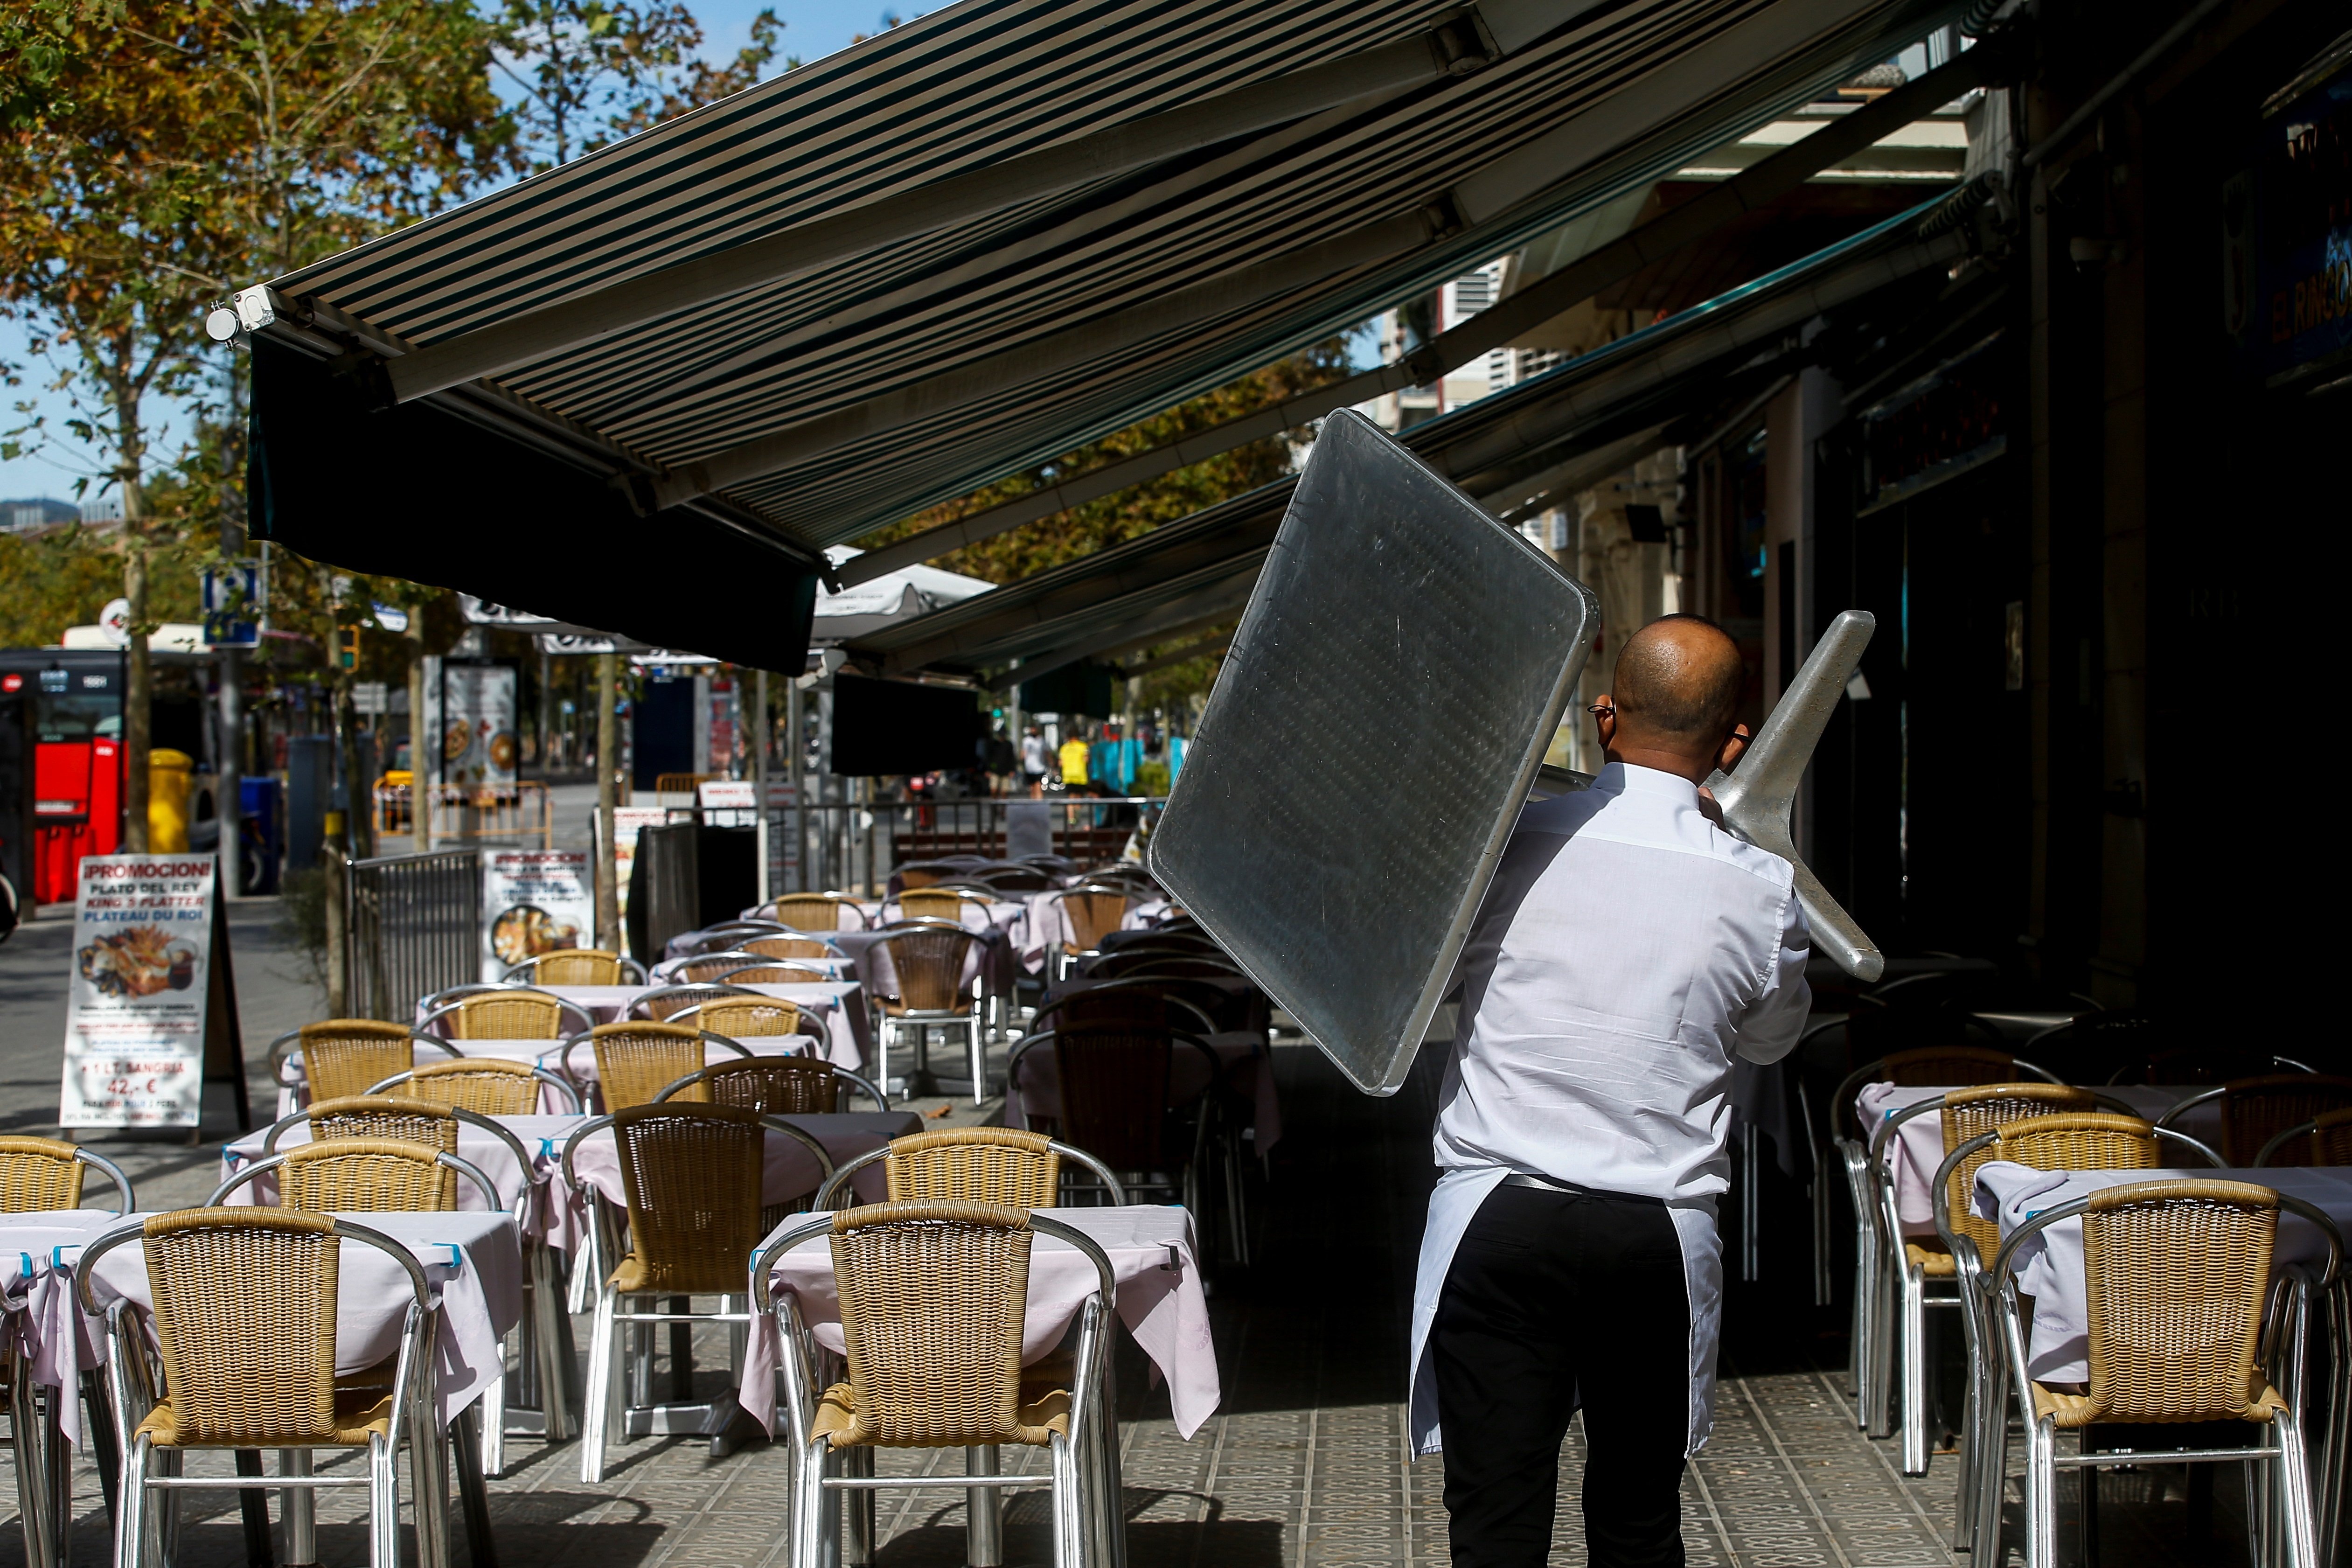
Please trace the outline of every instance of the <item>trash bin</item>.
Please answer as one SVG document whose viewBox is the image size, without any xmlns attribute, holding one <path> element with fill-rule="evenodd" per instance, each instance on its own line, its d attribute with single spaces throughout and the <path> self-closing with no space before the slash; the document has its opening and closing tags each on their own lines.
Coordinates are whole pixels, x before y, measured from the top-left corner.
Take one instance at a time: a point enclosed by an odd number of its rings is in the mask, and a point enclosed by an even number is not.
<svg viewBox="0 0 2352 1568">
<path fill-rule="evenodd" d="M 149 848 L 156 854 L 184 854 L 189 850 L 190 803 L 194 760 L 188 753 L 167 748 L 151 750 L 148 815 Z"/>
<path fill-rule="evenodd" d="M 282 784 L 277 778 L 247 775 L 240 779 L 241 810 L 239 822 L 244 892 L 253 895 L 277 894 L 284 832 Z"/>
</svg>

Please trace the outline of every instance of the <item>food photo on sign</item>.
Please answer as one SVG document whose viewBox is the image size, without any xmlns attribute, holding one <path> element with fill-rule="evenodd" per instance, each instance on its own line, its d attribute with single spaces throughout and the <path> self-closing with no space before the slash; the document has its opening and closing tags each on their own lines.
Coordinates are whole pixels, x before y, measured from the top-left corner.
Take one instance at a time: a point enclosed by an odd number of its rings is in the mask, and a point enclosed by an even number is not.
<svg viewBox="0 0 2352 1568">
<path fill-rule="evenodd" d="M 586 851 L 496 849 L 483 853 L 484 931 L 480 977 L 489 983 L 501 979 L 510 967 L 546 953 L 590 945 L 594 918 L 594 890 Z"/>
</svg>

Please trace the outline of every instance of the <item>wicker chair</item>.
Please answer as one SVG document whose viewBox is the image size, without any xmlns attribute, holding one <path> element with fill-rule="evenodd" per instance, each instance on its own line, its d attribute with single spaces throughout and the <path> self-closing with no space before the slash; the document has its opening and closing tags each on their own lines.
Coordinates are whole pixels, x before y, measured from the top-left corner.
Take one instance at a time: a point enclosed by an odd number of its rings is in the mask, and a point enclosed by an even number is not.
<svg viewBox="0 0 2352 1568">
<path fill-rule="evenodd" d="M 2168 1109 L 2158 1123 L 2169 1127 L 2196 1109 L 2218 1101 L 2221 1122 L 2219 1146 L 2230 1167 L 2245 1168 L 2258 1163 L 2261 1152 L 2285 1131 L 2331 1110 L 2352 1109 L 2352 1078 L 2291 1071 L 2240 1079 L 2189 1097 Z"/>
<path fill-rule="evenodd" d="M 579 1005 L 548 993 L 523 987 L 500 986 L 477 989 L 433 1007 L 418 1021 L 420 1031 L 443 1021 L 451 1039 L 530 1040 L 563 1038 L 566 1013 L 587 1026 L 593 1021 Z"/>
<path fill-rule="evenodd" d="M 205 1206 L 220 1207 L 230 1193 L 268 1172 L 277 1171 L 281 1208 L 313 1213 L 358 1212 L 448 1212 L 457 1207 L 456 1181 L 461 1175 L 475 1184 L 490 1213 L 504 1207 L 494 1184 L 477 1167 L 456 1154 L 428 1145 L 389 1138 L 362 1136 L 326 1139 L 296 1146 L 248 1164 L 214 1189 Z"/>
<path fill-rule="evenodd" d="M 1900 1238 L 1885 1230 L 1881 1218 L 1880 1175 L 1866 1148 L 1872 1131 L 1861 1125 L 1856 1098 L 1867 1084 L 1885 1081 L 1907 1087 L 1975 1087 L 2030 1077 L 2056 1082 L 2049 1070 L 2000 1050 L 1956 1042 L 1895 1050 L 1855 1068 L 1834 1089 L 1828 1103 L 1829 1139 L 1816 1149 L 1814 1238 L 1818 1302 L 1827 1304 L 1831 1226 L 1828 1197 L 1832 1185 L 1828 1163 L 1833 1153 L 1841 1165 L 1853 1215 L 1855 1271 L 1848 1369 L 1859 1426 L 1882 1434 L 1892 1392 L 1877 1385 L 1875 1370 L 1890 1353 L 1878 1341 L 1893 1328 L 1886 1261 L 1897 1251 Z M 1832 1020 L 1808 1030 L 1798 1049 L 1830 1031 L 1851 1028 L 1850 1021 Z"/>
<path fill-rule="evenodd" d="M 762 994 L 745 988 L 715 982 L 688 982 L 646 990 L 631 1001 L 626 1017 L 672 1022 L 689 1017 L 703 1005 L 715 998 L 729 996 L 758 996 Z"/>
<path fill-rule="evenodd" d="M 583 1138 L 609 1128 L 616 1146 L 627 1224 L 626 1248 L 611 1237 L 599 1256 L 619 1259 L 604 1277 L 595 1304 L 583 1421 L 582 1477 L 590 1485 L 602 1482 L 610 1448 L 624 1440 L 631 1402 L 623 1386 L 624 1334 L 632 1341 L 628 1383 L 649 1394 L 652 1380 L 651 1341 L 642 1331 L 658 1321 L 673 1323 L 673 1377 L 682 1385 L 690 1371 L 690 1341 L 679 1330 L 695 1321 L 751 1322 L 750 1301 L 733 1306 L 746 1284 L 742 1262 L 784 1215 L 762 1205 L 766 1134 L 778 1131 L 801 1142 L 814 1153 L 824 1180 L 834 1169 L 821 1143 L 790 1123 L 735 1106 L 671 1103 L 634 1106 L 585 1124 L 567 1142 L 562 1162 L 566 1179 L 577 1183 L 573 1163 Z M 599 1237 L 614 1229 L 602 1201 L 592 1205 Z M 670 1297 L 666 1309 L 629 1310 L 629 1304 L 648 1298 Z M 719 1420 L 714 1437 L 722 1437 L 727 1410 L 724 1404 L 702 1415 Z M 694 1296 L 719 1296 L 715 1310 L 695 1310 Z"/>
<path fill-rule="evenodd" d="M 892 1033 L 913 1030 L 913 1061 L 905 1078 L 909 1094 L 929 1088 L 928 1039 L 933 1028 L 959 1028 L 966 1034 L 972 1102 L 981 1103 L 987 1095 L 983 1021 L 977 981 L 968 989 L 961 977 L 980 940 L 972 931 L 950 920 L 909 920 L 889 926 L 877 943 L 887 954 L 897 983 L 897 994 L 881 997 L 880 1079 L 887 1089 Z"/>
<path fill-rule="evenodd" d="M 833 1540 L 832 1500 L 846 1490 L 856 1500 L 852 1535 L 871 1542 L 870 1489 L 907 1484 L 901 1476 L 877 1481 L 871 1460 L 875 1447 L 966 1448 L 968 1473 L 919 1483 L 969 1491 L 1035 1480 L 995 1474 L 993 1464 L 971 1462 L 1005 1443 L 1047 1447 L 1050 1454 L 1055 1568 L 1125 1560 L 1114 1432 L 1104 1392 L 1115 1281 L 1108 1258 L 1082 1231 L 1016 1207 L 970 1202 L 888 1203 L 816 1217 L 783 1234 L 754 1261 L 752 1279 L 763 1283 L 782 1251 L 817 1236 L 829 1236 L 845 1348 L 845 1379 L 818 1393 L 794 1297 L 781 1292 L 776 1305 L 785 1370 L 789 1439 L 798 1447 L 792 1527 L 794 1568 L 819 1568 Z M 1075 1246 L 1096 1266 L 1098 1286 L 1081 1310 L 1067 1384 L 1021 1366 L 1031 1239 L 1041 1231 Z M 995 1509 L 971 1509 L 968 1561 L 1001 1561 Z"/>
<path fill-rule="evenodd" d="M 605 950 L 576 949 L 537 954 L 509 967 L 501 978 L 508 983 L 519 981 L 543 985 L 604 986 L 646 983 L 645 968 L 629 955 Z"/>
<path fill-rule="evenodd" d="M 355 1484 L 350 1474 L 312 1475 L 309 1459 L 317 1449 L 365 1449 L 370 1568 L 400 1568 L 400 1531 L 395 1462 L 404 1441 L 413 1448 L 419 1562 L 431 1565 L 445 1560 L 447 1541 L 442 1441 L 427 1410 L 420 1326 L 426 1321 L 430 1295 L 424 1272 L 407 1250 L 379 1232 L 324 1215 L 268 1208 L 185 1210 L 149 1216 L 139 1229 L 118 1229 L 86 1247 L 75 1277 L 84 1311 L 100 1313 L 92 1275 L 105 1254 L 137 1238 L 144 1251 L 151 1323 L 163 1379 L 160 1396 L 152 1388 L 143 1331 L 127 1300 L 106 1310 L 118 1419 L 131 1435 L 116 1516 L 116 1568 L 161 1565 L 163 1542 L 175 1537 L 179 1490 L 202 1485 L 247 1492 L 287 1488 L 289 1505 L 299 1503 L 302 1545 L 308 1545 L 310 1489 Z M 341 1248 L 347 1241 L 384 1252 L 405 1274 L 414 1297 L 396 1354 L 371 1373 L 339 1380 L 335 1366 Z M 278 1448 L 304 1462 L 281 1465 L 281 1474 L 184 1477 L 182 1463 L 158 1464 L 158 1451 Z M 296 1546 L 296 1507 L 288 1508 L 289 1546 Z"/>
<path fill-rule="evenodd" d="M 767 1056 L 707 1067 L 668 1084 L 654 1097 L 654 1104 L 674 1100 L 747 1108 L 766 1115 L 830 1114 L 840 1110 L 839 1098 L 850 1091 L 864 1092 L 882 1112 L 890 1110 L 884 1091 L 864 1077 L 818 1058 Z"/>
<path fill-rule="evenodd" d="M 370 1093 L 396 1094 L 485 1116 L 524 1116 L 535 1114 L 543 1092 L 553 1093 L 567 1104 L 570 1113 L 578 1114 L 583 1103 L 577 1086 L 559 1076 L 534 1065 L 492 1058 L 477 1058 L 433 1063 L 395 1075 L 370 1088 Z"/>
<path fill-rule="evenodd" d="M 417 1047 L 427 1046 L 455 1058 L 461 1054 L 445 1041 L 402 1026 L 371 1019 L 335 1019 L 305 1025 L 273 1039 L 268 1052 L 271 1078 L 283 1089 L 292 1089 L 283 1070 L 294 1054 L 301 1054 L 308 1099 L 339 1099 L 366 1092 L 370 1086 L 415 1065 Z"/>
<path fill-rule="evenodd" d="M 2324 1213 L 2305 1203 L 2247 1183 L 2191 1179 L 2124 1183 L 2038 1212 L 2009 1234 L 1989 1271 L 1998 1289 L 2001 1331 L 2014 1396 L 2027 1415 L 2025 1511 L 2027 1568 L 2056 1568 L 2056 1434 L 2106 1424 L 2146 1426 L 2233 1421 L 2260 1427 L 2264 1440 L 2243 1447 L 2200 1445 L 2174 1453 L 2154 1448 L 2143 1431 L 2121 1452 L 2084 1451 L 2067 1462 L 2091 1474 L 2100 1466 L 2246 1461 L 2272 1470 L 2268 1494 L 2286 1568 L 2319 1568 L 2318 1530 L 2295 1387 L 2276 1388 L 2260 1363 L 2263 1345 L 2298 1342 L 2314 1283 L 2324 1289 L 2341 1267 L 2342 1237 Z M 2083 1392 L 2051 1386 L 2031 1377 L 2013 1261 L 2021 1244 L 2055 1224 L 2080 1216 L 2087 1296 L 2088 1382 Z M 2325 1269 L 2273 1293 L 2272 1258 L 2278 1212 L 2289 1208 L 2318 1226 L 2329 1248 Z M 1990 1541 L 1999 1519 L 1997 1489 L 1979 1531 Z M 1988 1449 L 1987 1476 L 2002 1474 L 1996 1451 Z"/>
<path fill-rule="evenodd" d="M 2255 1158 L 2255 1166 L 2279 1165 L 2340 1166 L 2352 1165 L 2352 1109 L 2330 1111 L 2281 1131 L 2267 1143 Z M 2297 1140 L 2309 1140 L 2301 1148 L 2296 1147 Z"/>
<path fill-rule="evenodd" d="M 813 1205 L 824 1210 L 838 1204 L 856 1173 L 877 1162 L 884 1162 L 887 1196 L 892 1202 L 946 1200 L 1002 1204 L 1026 1209 L 1059 1206 L 1066 1158 L 1090 1171 L 1114 1205 L 1125 1204 L 1126 1194 L 1115 1173 L 1094 1155 L 1036 1132 L 999 1127 L 974 1127 L 906 1135 L 839 1166 Z"/>
<path fill-rule="evenodd" d="M 967 911 L 980 910 L 983 915 L 997 900 L 982 892 L 961 889 L 910 889 L 898 898 L 901 917 L 908 920 L 940 919 L 963 923 Z"/>
<path fill-rule="evenodd" d="M 867 930 L 871 923 L 855 899 L 838 892 L 818 892 L 785 895 L 762 909 L 761 913 L 798 931 Z"/>
<path fill-rule="evenodd" d="M 286 1132 L 306 1123 L 309 1139 L 377 1138 L 420 1144 L 450 1153 L 457 1152 L 457 1117 L 451 1108 L 404 1097 L 371 1093 L 330 1100 L 315 1100 L 308 1107 L 272 1124 L 265 1132 L 260 1154 L 265 1157 L 276 1153 Z"/>
<path fill-rule="evenodd" d="M 746 986 L 762 984 L 824 984 L 830 978 L 821 972 L 797 965 L 763 959 L 732 967 L 714 977 L 720 983 Z"/>
<path fill-rule="evenodd" d="M 58 1140 L 13 1135 L 0 1137 L 0 1214 L 70 1210 L 80 1207 L 84 1177 L 89 1168 L 100 1170 L 112 1181 L 117 1192 L 117 1215 L 127 1215 L 136 1208 L 131 1180 L 114 1163 L 83 1147 Z"/>
<path fill-rule="evenodd" d="M 1948 1158 L 1964 1142 L 2011 1121 L 2063 1111 L 2089 1111 L 2097 1109 L 2097 1098 L 2087 1090 L 2047 1083 L 2004 1083 L 1954 1089 L 1905 1108 L 1884 1121 L 1874 1135 L 1869 1157 L 1882 1234 L 1890 1240 L 1873 1349 L 1876 1359 L 1870 1376 L 1878 1403 L 1869 1413 L 1872 1436 L 1889 1436 L 1899 1410 L 1904 1474 L 1925 1475 L 1928 1462 L 1927 1423 L 1927 1364 L 1926 1314 L 1927 1307 L 1961 1309 L 1964 1326 L 1971 1322 L 1958 1258 L 1939 1242 L 1905 1237 L 1895 1205 L 1895 1184 L 1885 1171 L 1889 1146 L 1904 1123 L 1934 1110 L 1941 1114 L 1944 1154 Z M 1948 1180 L 1973 1184 L 1975 1163 L 1967 1163 Z"/>
<path fill-rule="evenodd" d="M 730 1038 L 789 1037 L 803 1034 L 801 1009 L 790 999 L 773 998 L 757 994 L 719 995 L 701 1004 L 695 1013 L 703 1027 Z"/>
<path fill-rule="evenodd" d="M 1065 939 L 1055 978 L 1064 978 L 1079 960 L 1092 957 L 1100 951 L 1102 939 L 1118 930 L 1133 900 L 1129 890 L 1112 884 L 1087 879 L 1052 896 L 1061 908 L 1070 934 Z"/>
<path fill-rule="evenodd" d="M 1062 1000 L 1049 1032 L 1033 1032 L 1014 1046 L 1008 1058 L 1008 1085 L 1016 1081 L 1022 1058 L 1041 1047 L 1052 1051 L 1059 1085 L 1061 1116 L 1055 1123 L 1056 1134 L 1119 1173 L 1124 1192 L 1160 1191 L 1201 1215 L 1200 1167 L 1222 1076 L 1222 1064 L 1204 1040 L 1171 1027 L 1164 1002 L 1142 991 L 1114 997 L 1093 990 Z M 1187 1102 L 1192 1114 L 1171 1103 L 1172 1057 L 1179 1049 L 1196 1051 L 1205 1063 L 1207 1088 Z"/>
<path fill-rule="evenodd" d="M 720 980 L 729 971 L 769 962 L 766 955 L 742 949 L 731 947 L 689 957 L 676 965 L 668 976 L 673 984 L 708 983 Z"/>
<path fill-rule="evenodd" d="M 735 943 L 737 950 L 767 958 L 786 959 L 840 959 L 845 956 L 841 949 L 829 940 L 794 933 L 751 937 Z"/>
<path fill-rule="evenodd" d="M 2284 1073 L 2314 1073 L 2316 1069 L 2303 1061 L 2257 1047 L 2208 1043 L 2136 1052 L 2116 1068 L 2107 1080 L 2111 1084 L 2135 1083 L 2162 1085 L 2222 1086 L 2235 1080 Z M 2090 1020 L 2076 1020 L 2078 1026 Z"/>
<path fill-rule="evenodd" d="M 590 1043 L 606 1111 L 614 1111 L 650 1104 L 665 1086 L 704 1067 L 708 1046 L 718 1045 L 744 1058 L 752 1054 L 731 1039 L 678 1023 L 627 1021 L 598 1026 L 567 1041 L 559 1063 L 563 1075 L 576 1083 L 582 1082 L 572 1063 L 574 1051 L 583 1040 Z"/>
<path fill-rule="evenodd" d="M 1974 1174 L 1984 1163 L 2002 1160 L 2042 1170 L 2149 1170 L 2163 1166 L 2168 1141 L 2218 1166 L 2219 1156 L 2197 1140 L 2153 1125 L 2137 1117 L 2103 1111 L 2028 1116 L 1994 1127 L 1952 1147 L 1937 1173 L 1933 1186 L 1937 1232 L 1956 1262 L 1968 1343 L 1969 1374 L 1953 1542 L 1955 1551 L 1966 1552 L 1986 1524 L 1983 1459 L 1996 1440 L 1987 1435 L 1987 1423 L 2006 1421 L 1995 1308 L 1983 1264 L 2000 1250 L 2000 1226 L 1974 1212 Z M 1998 1529 L 1999 1478 L 1994 1477 L 1991 1493 L 1992 1528 Z"/>
</svg>

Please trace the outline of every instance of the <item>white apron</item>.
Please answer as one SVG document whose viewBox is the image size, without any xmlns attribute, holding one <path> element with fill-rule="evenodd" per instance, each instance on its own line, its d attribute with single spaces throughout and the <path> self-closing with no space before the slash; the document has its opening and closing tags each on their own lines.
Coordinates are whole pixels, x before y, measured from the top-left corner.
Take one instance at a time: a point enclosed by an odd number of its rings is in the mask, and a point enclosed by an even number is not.
<svg viewBox="0 0 2352 1568">
<path fill-rule="evenodd" d="M 1443 1447 L 1434 1374 L 1430 1363 L 1430 1332 L 1454 1252 L 1480 1206 L 1510 1173 L 1499 1166 L 1444 1171 L 1433 1194 L 1420 1254 L 1412 1324 L 1409 1420 L 1415 1455 L 1439 1452 Z M 1709 1436 L 1720 1328 L 1722 1281 L 1720 1243 L 1714 1202 L 1710 1197 L 1668 1201 L 1666 1205 L 1682 1246 L 1690 1322 L 1688 1359 L 1689 1410 L 1685 1458 L 1695 1456 Z"/>
</svg>

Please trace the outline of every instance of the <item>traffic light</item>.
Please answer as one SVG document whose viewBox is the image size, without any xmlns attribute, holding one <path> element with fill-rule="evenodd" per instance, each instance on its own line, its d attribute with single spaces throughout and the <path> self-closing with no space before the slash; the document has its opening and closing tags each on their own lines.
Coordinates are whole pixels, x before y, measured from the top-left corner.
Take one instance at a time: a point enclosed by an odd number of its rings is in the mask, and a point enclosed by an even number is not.
<svg viewBox="0 0 2352 1568">
<path fill-rule="evenodd" d="M 356 626 L 338 627 L 335 636 L 335 656 L 337 668 L 347 671 L 356 669 L 359 655 L 360 628 Z"/>
</svg>

